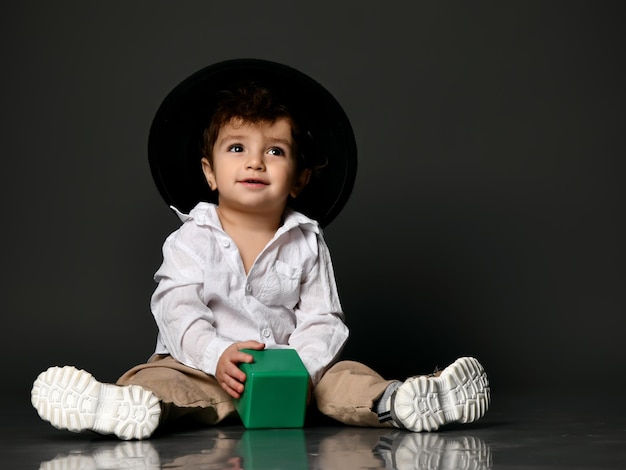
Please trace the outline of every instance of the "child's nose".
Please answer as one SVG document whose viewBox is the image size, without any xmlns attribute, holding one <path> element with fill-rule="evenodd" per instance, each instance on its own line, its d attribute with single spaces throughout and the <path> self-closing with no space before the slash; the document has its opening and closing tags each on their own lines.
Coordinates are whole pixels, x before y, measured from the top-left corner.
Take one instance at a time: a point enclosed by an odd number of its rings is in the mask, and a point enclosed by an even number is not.
<svg viewBox="0 0 626 470">
<path fill-rule="evenodd" d="M 263 171 L 265 167 L 263 156 L 255 152 L 251 153 L 246 163 L 246 167 L 247 169 Z"/>
</svg>

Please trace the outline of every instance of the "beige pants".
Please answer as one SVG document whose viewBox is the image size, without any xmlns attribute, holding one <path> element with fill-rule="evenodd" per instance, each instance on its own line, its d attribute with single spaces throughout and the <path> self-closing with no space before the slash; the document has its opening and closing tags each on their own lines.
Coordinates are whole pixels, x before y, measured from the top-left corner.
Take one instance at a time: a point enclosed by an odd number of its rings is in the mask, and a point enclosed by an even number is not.
<svg viewBox="0 0 626 470">
<path fill-rule="evenodd" d="M 155 355 L 148 363 L 139 365 L 126 372 L 118 381 L 119 385 L 139 385 L 154 392 L 162 401 L 162 423 L 173 421 L 184 416 L 191 417 L 207 424 L 215 424 L 236 413 L 232 399 L 219 385 L 214 377 L 184 365 L 167 355 Z M 365 365 L 351 361 L 343 361 L 334 365 L 326 372 L 313 392 L 315 402 L 322 413 L 342 423 L 355 426 L 388 427 L 389 423 L 381 424 L 372 408 L 375 401 L 379 399 L 390 382 Z"/>
</svg>

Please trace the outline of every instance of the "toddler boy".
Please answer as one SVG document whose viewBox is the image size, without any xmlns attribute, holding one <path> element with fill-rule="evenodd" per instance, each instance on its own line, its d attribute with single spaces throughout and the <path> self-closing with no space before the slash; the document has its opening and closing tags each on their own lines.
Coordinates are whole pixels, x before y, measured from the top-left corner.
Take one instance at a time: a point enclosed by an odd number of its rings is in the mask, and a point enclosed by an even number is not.
<svg viewBox="0 0 626 470">
<path fill-rule="evenodd" d="M 150 303 L 159 332 L 151 360 L 128 371 L 114 384 L 99 383 L 90 373 L 70 366 L 49 368 L 33 384 L 32 403 L 42 417 L 56 427 L 73 431 L 91 430 L 128 439 L 147 439 L 160 425 L 186 416 L 213 425 L 236 413 L 233 402 L 244 390 L 246 376 L 237 365 L 254 360 L 241 349 L 295 348 L 309 372 L 312 399 L 322 413 L 350 426 L 393 426 L 414 431 L 432 431 L 451 422 L 473 422 L 484 415 L 491 397 L 485 371 L 475 358 L 462 357 L 437 375 L 412 377 L 405 381 L 387 380 L 362 363 L 338 360 L 349 334 L 338 296 L 331 260 L 321 229 L 335 217 L 349 196 L 356 172 L 356 148 L 350 124 L 341 107 L 323 87 L 294 69 L 267 61 L 235 60 L 209 66 L 183 82 L 165 99 L 153 123 L 149 145 L 151 168 L 159 190 L 183 223 L 163 244 L 163 263 L 154 277 L 158 284 Z"/>
</svg>

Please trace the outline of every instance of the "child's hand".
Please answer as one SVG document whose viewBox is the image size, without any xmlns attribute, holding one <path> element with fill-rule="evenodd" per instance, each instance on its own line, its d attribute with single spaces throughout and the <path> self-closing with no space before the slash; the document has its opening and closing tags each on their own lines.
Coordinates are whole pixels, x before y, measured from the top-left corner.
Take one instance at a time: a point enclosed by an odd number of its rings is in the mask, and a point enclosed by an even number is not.
<svg viewBox="0 0 626 470">
<path fill-rule="evenodd" d="M 249 363 L 253 362 L 253 356 L 239 350 L 242 349 L 263 350 L 266 345 L 252 340 L 243 342 L 235 343 L 228 347 L 219 358 L 216 370 L 216 378 L 221 387 L 233 398 L 239 398 L 244 389 L 244 383 L 246 378 L 245 373 L 238 368 L 238 363 Z"/>
</svg>

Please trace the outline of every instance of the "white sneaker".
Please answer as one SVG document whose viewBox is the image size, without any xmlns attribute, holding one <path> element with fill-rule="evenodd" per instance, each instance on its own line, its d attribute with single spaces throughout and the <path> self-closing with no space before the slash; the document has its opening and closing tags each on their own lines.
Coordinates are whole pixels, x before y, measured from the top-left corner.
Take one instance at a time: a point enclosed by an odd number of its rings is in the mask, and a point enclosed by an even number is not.
<svg viewBox="0 0 626 470">
<path fill-rule="evenodd" d="M 100 383 L 89 373 L 71 366 L 64 367 L 52 367 L 38 376 L 33 385 L 31 393 L 31 401 L 42 419 L 49 421 L 54 427 L 75 432 L 91 430 L 101 434 L 114 434 L 123 440 L 148 438 L 158 426 L 161 410 L 159 399 L 151 392 L 138 385 L 121 386 Z"/>
<path fill-rule="evenodd" d="M 437 376 L 419 376 L 410 378 L 400 385 L 392 397 L 391 404 L 391 414 L 395 422 L 400 426 L 412 431 L 434 431 L 443 425 L 456 422 L 465 423 L 476 421 L 484 415 L 490 403 L 490 390 L 486 374 L 483 368 L 475 358 L 464 357 L 457 360 L 445 369 Z"/>
</svg>

